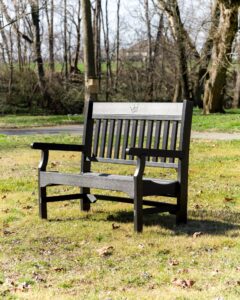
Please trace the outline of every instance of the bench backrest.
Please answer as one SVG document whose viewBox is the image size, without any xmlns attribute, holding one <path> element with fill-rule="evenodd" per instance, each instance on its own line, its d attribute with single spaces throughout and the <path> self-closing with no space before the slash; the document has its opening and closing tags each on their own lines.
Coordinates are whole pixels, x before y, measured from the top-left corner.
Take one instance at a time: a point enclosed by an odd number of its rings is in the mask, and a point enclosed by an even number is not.
<svg viewBox="0 0 240 300">
<path fill-rule="evenodd" d="M 89 156 L 84 159 L 86 160 L 112 163 L 131 164 L 137 163 L 135 157 L 126 154 L 126 148 L 134 147 L 169 150 L 185 150 L 188 156 L 191 125 L 192 103 L 185 101 L 182 103 L 125 103 L 117 102 L 113 103 L 91 102 L 90 100 L 86 109 L 85 122 L 84 142 L 88 147 Z M 172 158 L 148 157 L 146 165 L 171 168 L 178 168 L 178 162 Z"/>
</svg>

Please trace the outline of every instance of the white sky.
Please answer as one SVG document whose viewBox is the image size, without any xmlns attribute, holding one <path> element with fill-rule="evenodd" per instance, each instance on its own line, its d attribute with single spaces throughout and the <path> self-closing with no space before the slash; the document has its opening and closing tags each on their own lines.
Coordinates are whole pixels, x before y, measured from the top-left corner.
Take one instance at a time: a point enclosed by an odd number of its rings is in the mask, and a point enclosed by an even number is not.
<svg viewBox="0 0 240 300">
<path fill-rule="evenodd" d="M 207 28 L 210 12 L 212 0 L 179 0 L 179 3 L 181 12 L 181 16 L 186 28 L 191 34 L 192 40 L 197 42 L 198 48 L 200 48 L 204 40 L 205 36 L 205 31 Z M 144 33 L 145 29 L 143 18 L 143 0 L 121 0 L 121 38 L 123 43 L 126 44 L 134 42 L 134 40 L 140 37 L 140 35 Z M 112 30 L 114 33 L 116 26 L 116 14 L 117 0 L 109 0 L 109 7 L 110 15 L 109 17 Z M 156 15 L 152 20 L 152 24 L 157 21 Z M 103 4 L 106 2 L 103 0 Z M 150 0 L 150 5 L 152 2 Z"/>
</svg>

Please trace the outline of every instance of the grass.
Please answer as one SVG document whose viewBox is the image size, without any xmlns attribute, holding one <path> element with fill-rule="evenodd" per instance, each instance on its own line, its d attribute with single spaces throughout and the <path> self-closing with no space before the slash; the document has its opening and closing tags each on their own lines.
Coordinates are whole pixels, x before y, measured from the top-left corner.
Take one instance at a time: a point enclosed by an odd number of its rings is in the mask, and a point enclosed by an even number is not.
<svg viewBox="0 0 240 300">
<path fill-rule="evenodd" d="M 1 165 L 0 184 L 0 217 L 2 224 L 2 232 L 0 248 L 0 299 L 155 299 L 240 299 L 240 266 L 239 262 L 240 246 L 240 160 L 239 153 L 240 141 L 193 141 L 191 145 L 189 196 L 189 225 L 176 227 L 174 216 L 163 214 L 146 216 L 143 234 L 138 235 L 133 232 L 132 215 L 132 207 L 124 204 L 99 202 L 95 203 L 89 213 L 80 212 L 78 201 L 49 204 L 49 221 L 43 221 L 38 218 L 37 191 L 37 169 L 40 153 L 29 149 L 28 145 L 35 140 L 48 141 L 54 138 L 49 136 L 28 136 L 14 137 L 0 136 L 0 161 Z M 50 158 L 51 169 L 58 169 L 78 172 L 79 158 L 78 154 L 53 152 Z M 76 143 L 79 138 L 75 136 L 55 135 L 54 142 Z M 116 172 L 116 166 L 96 165 L 94 170 Z M 107 256 L 100 256 L 98 250 L 104 247 L 113 247 Z M 127 167 L 118 167 L 117 171 L 123 174 L 133 172 Z M 160 176 L 153 170 L 147 169 L 148 176 Z M 183 280 L 194 283 L 185 288 Z M 52 192 L 59 193 L 60 187 L 54 187 Z M 61 192 L 70 192 L 70 188 L 66 187 Z M 119 225 L 118 229 L 113 229 L 112 224 Z"/>
<path fill-rule="evenodd" d="M 225 114 L 218 114 L 202 115 L 201 110 L 196 109 L 194 110 L 193 121 L 193 127 L 192 125 L 193 130 L 198 131 L 207 131 L 226 132 L 240 132 L 240 109 L 231 110 L 227 110 Z"/>
<path fill-rule="evenodd" d="M 201 111 L 195 108 L 193 118 L 193 124 L 192 128 L 196 131 L 236 132 L 240 132 L 240 109 L 234 110 L 230 110 L 225 114 L 220 114 L 202 115 Z M 8 115 L 6 116 L 0 116 L 0 128 L 24 128 L 28 127 L 51 126 L 83 123 L 83 115 L 72 116 L 74 115 L 52 116 L 20 116 Z"/>
<path fill-rule="evenodd" d="M 1 116 L 0 119 L 0 128 L 26 128 L 33 127 L 52 126 L 63 125 L 76 124 L 83 123 L 83 116 L 81 115 L 67 115 L 39 116 L 17 115 L 7 115 L 5 116 Z"/>
</svg>

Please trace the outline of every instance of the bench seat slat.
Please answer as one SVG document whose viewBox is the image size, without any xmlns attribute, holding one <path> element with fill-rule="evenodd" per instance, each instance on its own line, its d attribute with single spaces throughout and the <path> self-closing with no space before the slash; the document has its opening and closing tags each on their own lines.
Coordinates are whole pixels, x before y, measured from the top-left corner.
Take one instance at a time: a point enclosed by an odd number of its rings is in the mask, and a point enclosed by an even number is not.
<svg viewBox="0 0 240 300">
<path fill-rule="evenodd" d="M 81 174 L 62 173 L 52 172 L 40 172 L 41 184 L 41 188 L 52 184 L 57 185 L 66 184 L 64 185 L 74 186 L 104 189 L 121 191 L 127 193 L 130 197 L 134 197 L 133 176 L 120 175 L 116 175 L 100 173 L 94 173 L 88 172 Z M 144 196 L 155 195 L 175 196 L 177 192 L 179 187 L 179 182 L 175 180 L 167 180 L 151 178 L 143 178 L 142 185 L 143 183 Z M 41 175 L 44 173 L 44 176 Z"/>
</svg>

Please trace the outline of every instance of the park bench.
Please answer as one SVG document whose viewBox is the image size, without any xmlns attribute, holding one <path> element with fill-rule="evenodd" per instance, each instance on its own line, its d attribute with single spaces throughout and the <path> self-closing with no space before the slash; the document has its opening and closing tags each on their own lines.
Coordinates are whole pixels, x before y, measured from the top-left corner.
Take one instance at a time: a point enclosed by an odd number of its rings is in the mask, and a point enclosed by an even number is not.
<svg viewBox="0 0 240 300">
<path fill-rule="evenodd" d="M 39 210 L 41 218 L 47 219 L 47 203 L 56 201 L 80 199 L 81 209 L 86 211 L 90 210 L 90 204 L 98 200 L 116 201 L 134 204 L 134 229 L 138 232 L 142 232 L 143 222 L 143 214 L 145 210 L 150 213 L 161 212 L 168 212 L 176 215 L 177 224 L 187 222 L 188 171 L 189 159 L 189 148 L 193 105 L 191 101 L 185 101 L 181 103 L 123 103 L 119 102 L 109 103 L 93 102 L 89 100 L 85 106 L 85 119 L 82 145 L 47 143 L 32 143 L 32 149 L 41 149 L 42 155 L 38 173 L 39 189 Z M 81 167 L 80 172 L 76 174 L 59 172 L 47 171 L 48 158 L 50 150 L 63 151 L 72 151 L 81 152 Z M 136 165 L 135 173 L 131 176 L 90 172 L 92 162 L 116 164 Z M 145 166 L 161 168 L 172 168 L 177 170 L 175 179 L 155 178 L 146 178 L 144 174 Z M 47 186 L 62 185 L 81 187 L 80 193 L 75 194 L 51 196 L 47 196 Z M 129 197 L 115 196 L 107 194 L 95 195 L 91 194 L 91 188 L 123 192 Z M 177 198 L 174 203 L 149 200 L 145 196 L 160 196 Z M 159 168 L 156 174 L 160 174 Z"/>
</svg>

